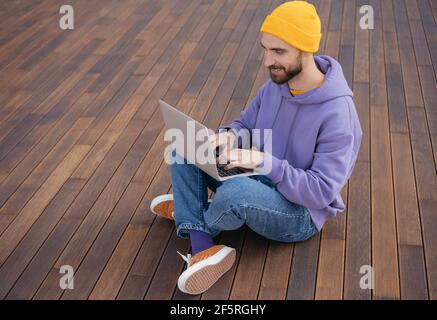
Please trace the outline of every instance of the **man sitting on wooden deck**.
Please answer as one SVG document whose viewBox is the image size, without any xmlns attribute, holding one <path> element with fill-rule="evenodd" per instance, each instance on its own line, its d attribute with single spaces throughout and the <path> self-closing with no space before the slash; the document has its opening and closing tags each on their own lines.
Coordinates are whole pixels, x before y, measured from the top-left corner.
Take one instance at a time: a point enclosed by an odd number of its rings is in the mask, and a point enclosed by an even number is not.
<svg viewBox="0 0 437 320">
<path fill-rule="evenodd" d="M 223 230 L 236 230 L 244 224 L 268 239 L 284 242 L 295 242 L 307 240 L 318 232 L 326 221 L 345 209 L 340 192 L 350 176 L 355 163 L 361 141 L 362 131 L 352 98 L 352 94 L 339 63 L 329 56 L 313 56 L 318 50 L 321 37 L 321 22 L 313 5 L 303 1 L 291 1 L 278 6 L 265 20 L 261 28 L 262 35 L 261 44 L 265 51 L 264 64 L 270 71 L 270 79 L 262 85 L 249 107 L 241 113 L 241 117 L 230 124 L 219 128 L 213 144 L 225 146 L 225 156 L 230 162 L 229 167 L 241 167 L 257 170 L 269 166 L 271 170 L 260 175 L 248 177 L 236 177 L 220 183 L 192 164 L 175 162 L 171 167 L 173 189 L 174 195 L 162 195 L 152 200 L 151 209 L 155 214 L 175 220 L 177 235 L 191 240 L 192 252 L 186 257 L 181 255 L 187 263 L 187 268 L 180 276 L 178 286 L 181 291 L 191 294 L 199 294 L 207 290 L 225 273 L 231 268 L 235 260 L 235 249 L 222 245 L 214 245 L 213 238 Z M 272 129 L 272 150 L 233 148 L 237 132 L 242 129 Z M 208 201 L 207 187 L 216 192 L 213 201 Z M 249 155 L 253 161 L 247 163 L 240 160 Z"/>
</svg>

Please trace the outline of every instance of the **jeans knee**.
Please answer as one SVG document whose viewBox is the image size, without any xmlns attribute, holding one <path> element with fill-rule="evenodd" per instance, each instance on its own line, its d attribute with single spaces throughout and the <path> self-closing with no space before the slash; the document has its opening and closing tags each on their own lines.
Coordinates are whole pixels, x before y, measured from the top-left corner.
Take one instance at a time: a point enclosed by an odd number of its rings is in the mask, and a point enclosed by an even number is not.
<svg viewBox="0 0 437 320">
<path fill-rule="evenodd" d="M 219 209 L 218 211 L 213 204 L 210 204 L 208 208 L 204 213 L 203 215 L 205 223 L 208 227 L 213 227 L 220 218 L 222 213 Z"/>
<path fill-rule="evenodd" d="M 231 205 L 223 208 L 220 204 L 213 205 L 215 204 L 211 204 L 209 208 L 204 213 L 204 219 L 205 223 L 208 227 L 212 229 L 227 230 L 235 230 L 241 227 L 245 222 L 237 208 Z"/>
</svg>

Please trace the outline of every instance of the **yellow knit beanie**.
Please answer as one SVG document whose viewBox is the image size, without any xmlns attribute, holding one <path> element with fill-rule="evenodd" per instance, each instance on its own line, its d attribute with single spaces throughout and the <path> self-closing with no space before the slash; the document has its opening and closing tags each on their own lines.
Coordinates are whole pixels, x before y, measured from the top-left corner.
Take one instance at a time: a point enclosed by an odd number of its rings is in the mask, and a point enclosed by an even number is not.
<svg viewBox="0 0 437 320">
<path fill-rule="evenodd" d="M 314 6 L 306 1 L 289 1 L 291 2 L 286 2 L 277 7 L 271 14 L 267 16 L 260 30 L 262 32 L 269 33 L 274 35 L 296 48 L 306 52 L 318 52 L 321 36 L 321 22 Z"/>
</svg>

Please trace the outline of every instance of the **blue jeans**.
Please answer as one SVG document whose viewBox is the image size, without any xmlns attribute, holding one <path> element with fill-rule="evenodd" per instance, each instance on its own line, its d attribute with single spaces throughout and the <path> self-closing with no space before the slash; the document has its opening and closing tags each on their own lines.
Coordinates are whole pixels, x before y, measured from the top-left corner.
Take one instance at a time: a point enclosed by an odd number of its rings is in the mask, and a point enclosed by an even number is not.
<svg viewBox="0 0 437 320">
<path fill-rule="evenodd" d="M 297 242 L 306 240 L 316 234 L 318 231 L 311 218 L 308 209 L 286 200 L 266 176 L 237 177 L 221 182 L 214 179 L 186 160 L 180 157 L 173 151 L 169 155 L 175 163 L 170 165 L 175 205 L 174 214 L 177 236 L 184 238 L 189 238 L 188 230 L 199 230 L 210 234 L 214 237 L 224 230 L 236 230 L 245 224 L 255 232 L 269 239 L 282 242 Z M 212 203 L 208 203 L 208 187 L 215 193 Z"/>
</svg>

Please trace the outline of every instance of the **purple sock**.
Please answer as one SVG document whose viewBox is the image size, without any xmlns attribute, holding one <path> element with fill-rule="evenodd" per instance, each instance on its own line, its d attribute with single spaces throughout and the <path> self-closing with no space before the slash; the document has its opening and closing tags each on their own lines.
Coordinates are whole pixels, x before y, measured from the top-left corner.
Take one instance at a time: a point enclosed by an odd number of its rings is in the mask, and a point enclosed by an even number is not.
<svg viewBox="0 0 437 320">
<path fill-rule="evenodd" d="M 212 236 L 209 234 L 201 231 L 195 230 L 189 230 L 190 237 L 192 249 L 191 255 L 193 256 L 198 253 L 211 247 L 214 245 Z"/>
</svg>

